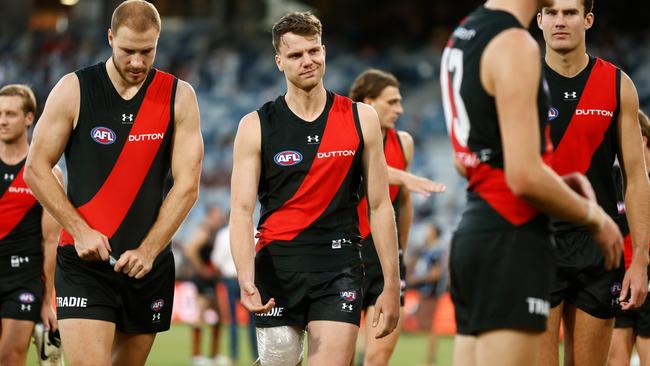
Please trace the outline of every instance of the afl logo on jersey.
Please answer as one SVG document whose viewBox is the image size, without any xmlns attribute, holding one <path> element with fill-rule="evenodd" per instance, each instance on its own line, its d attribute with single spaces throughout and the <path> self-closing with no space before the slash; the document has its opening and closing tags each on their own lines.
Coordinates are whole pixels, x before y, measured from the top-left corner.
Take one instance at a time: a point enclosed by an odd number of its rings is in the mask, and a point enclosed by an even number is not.
<svg viewBox="0 0 650 366">
<path fill-rule="evenodd" d="M 150 307 L 151 309 L 152 310 L 156 312 L 160 311 L 164 306 L 164 301 L 163 299 L 159 299 L 153 302 L 152 303 Z"/>
<path fill-rule="evenodd" d="M 289 151 L 284 151 L 277 153 L 274 157 L 274 161 L 277 165 L 282 166 L 290 166 L 295 165 L 301 162 L 303 158 L 301 153 L 296 151 L 288 150 Z"/>
<path fill-rule="evenodd" d="M 21 303 L 25 304 L 29 304 L 33 303 L 36 299 L 34 294 L 30 292 L 24 292 L 20 294 L 18 298 Z"/>
<path fill-rule="evenodd" d="M 556 108 L 552 107 L 551 107 L 548 112 L 548 121 L 551 121 L 557 118 L 559 114 L 559 112 Z"/>
<path fill-rule="evenodd" d="M 110 128 L 99 126 L 92 129 L 91 134 L 92 139 L 98 143 L 104 145 L 109 145 L 115 142 L 116 135 Z"/>
</svg>

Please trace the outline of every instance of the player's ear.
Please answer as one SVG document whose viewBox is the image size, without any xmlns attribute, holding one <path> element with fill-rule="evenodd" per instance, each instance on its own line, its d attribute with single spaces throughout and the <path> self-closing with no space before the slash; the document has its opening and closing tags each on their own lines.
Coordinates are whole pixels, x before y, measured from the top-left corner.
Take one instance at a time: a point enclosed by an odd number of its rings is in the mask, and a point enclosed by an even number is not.
<svg viewBox="0 0 650 366">
<path fill-rule="evenodd" d="M 277 68 L 278 66 L 279 71 L 283 72 L 283 68 L 282 61 L 280 55 L 276 53 L 275 57 L 275 61 Z"/>
<path fill-rule="evenodd" d="M 585 28 L 586 30 L 590 29 L 593 25 L 594 21 L 594 15 L 592 11 L 585 16 Z"/>
<path fill-rule="evenodd" d="M 538 12 L 536 17 L 537 21 L 538 28 L 541 30 L 542 28 L 542 10 L 541 8 L 539 12 Z"/>
<path fill-rule="evenodd" d="M 113 34 L 111 28 L 108 28 L 107 34 L 109 46 L 113 47 Z"/>
</svg>

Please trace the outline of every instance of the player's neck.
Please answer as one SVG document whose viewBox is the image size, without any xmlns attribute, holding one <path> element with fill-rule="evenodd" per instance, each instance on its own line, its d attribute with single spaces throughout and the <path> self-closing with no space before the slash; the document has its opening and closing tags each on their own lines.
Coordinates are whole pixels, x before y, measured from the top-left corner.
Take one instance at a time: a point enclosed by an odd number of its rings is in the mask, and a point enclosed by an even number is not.
<svg viewBox="0 0 650 366">
<path fill-rule="evenodd" d="M 115 89 L 122 98 L 126 100 L 129 100 L 135 96 L 138 92 L 141 86 L 143 85 L 147 78 L 145 77 L 141 83 L 137 84 L 131 84 L 125 81 L 123 77 L 121 76 L 114 63 L 112 57 L 106 61 L 106 67 L 107 73 L 111 82 Z"/>
<path fill-rule="evenodd" d="M 23 160 L 26 156 L 28 152 L 29 146 L 26 135 L 11 143 L 0 142 L 0 160 L 9 165 L 13 165 L 17 164 Z"/>
<path fill-rule="evenodd" d="M 313 121 L 320 116 L 325 107 L 327 100 L 327 93 L 322 83 L 308 91 L 296 87 L 289 84 L 287 92 L 285 96 L 285 101 L 292 112 L 305 121 Z"/>
<path fill-rule="evenodd" d="M 527 29 L 537 10 L 537 4 L 533 1 L 511 0 L 489 0 L 485 3 L 485 7 L 492 10 L 501 10 L 510 13 Z"/>
<path fill-rule="evenodd" d="M 586 52 L 586 47 L 579 47 L 567 53 L 558 53 L 547 46 L 546 51 L 545 60 L 550 68 L 562 76 L 570 78 L 575 76 L 587 67 L 590 58 Z"/>
</svg>

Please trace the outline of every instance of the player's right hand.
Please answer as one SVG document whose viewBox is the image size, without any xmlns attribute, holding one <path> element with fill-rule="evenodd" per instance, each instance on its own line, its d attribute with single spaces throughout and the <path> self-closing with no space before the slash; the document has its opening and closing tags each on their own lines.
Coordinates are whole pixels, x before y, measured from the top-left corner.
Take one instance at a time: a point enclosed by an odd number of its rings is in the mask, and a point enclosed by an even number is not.
<svg viewBox="0 0 650 366">
<path fill-rule="evenodd" d="M 372 325 L 373 328 L 377 328 L 381 322 L 381 326 L 374 336 L 378 339 L 385 337 L 395 330 L 398 325 L 400 304 L 399 299 L 399 288 L 396 292 L 385 288 L 376 301 L 374 311 Z"/>
<path fill-rule="evenodd" d="M 240 300 L 243 306 L 250 312 L 258 314 L 262 314 L 267 313 L 275 306 L 275 302 L 274 298 L 269 299 L 269 300 L 266 304 L 262 304 L 261 297 L 259 291 L 256 287 L 252 282 L 248 282 L 241 285 L 241 298 Z"/>
<path fill-rule="evenodd" d="M 423 195 L 429 197 L 431 193 L 438 193 L 446 191 L 446 187 L 444 184 L 436 182 L 426 178 L 411 174 L 408 174 L 404 179 L 404 184 L 405 188 L 412 192 L 415 192 Z"/>
<path fill-rule="evenodd" d="M 111 248 L 107 237 L 98 231 L 92 229 L 88 229 L 80 234 L 80 235 L 74 238 L 75 245 L 74 246 L 79 257 L 83 260 L 90 261 L 97 260 L 108 261 Z"/>
<path fill-rule="evenodd" d="M 605 268 L 608 270 L 619 267 L 623 250 L 623 238 L 617 224 L 599 207 L 597 215 L 602 215 L 603 223 L 593 230 L 592 234 L 594 239 L 603 252 L 605 263 Z"/>
</svg>

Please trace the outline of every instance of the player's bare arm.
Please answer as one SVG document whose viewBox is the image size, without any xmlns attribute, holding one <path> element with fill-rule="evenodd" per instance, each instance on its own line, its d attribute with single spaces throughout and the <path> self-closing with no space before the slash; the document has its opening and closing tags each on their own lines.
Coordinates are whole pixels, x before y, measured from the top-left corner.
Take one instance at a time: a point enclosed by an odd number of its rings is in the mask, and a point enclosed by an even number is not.
<svg viewBox="0 0 650 366">
<path fill-rule="evenodd" d="M 412 192 L 418 193 L 428 197 L 433 193 L 438 193 L 446 191 L 446 186 L 442 183 L 436 182 L 420 176 L 388 166 L 388 170 L 389 184 L 401 186 Z"/>
<path fill-rule="evenodd" d="M 391 333 L 395 329 L 399 316 L 399 279 L 397 255 L 397 243 L 395 217 L 388 192 L 388 181 L 386 163 L 383 153 L 382 137 L 378 118 L 374 108 L 359 102 L 359 116 L 364 140 L 363 159 L 363 169 L 364 181 L 370 212 L 370 225 L 378 255 L 380 260 L 384 281 L 384 288 L 375 305 L 373 324 L 375 328 L 379 323 L 380 315 L 383 315 L 383 322 L 376 334 L 377 339 L 383 337 Z"/>
<path fill-rule="evenodd" d="M 198 197 L 199 183 L 203 153 L 203 142 L 200 127 L 200 118 L 198 105 L 194 91 L 188 83 L 178 80 L 174 111 L 174 134 L 172 140 L 171 165 L 171 171 L 173 179 L 173 186 L 163 202 L 156 221 L 138 248 L 122 253 L 114 268 L 116 272 L 122 272 L 138 279 L 144 277 L 151 269 L 154 261 L 160 252 L 166 247 L 196 201 Z"/>
<path fill-rule="evenodd" d="M 522 29 L 510 29 L 495 37 L 486 48 L 481 59 L 481 82 L 486 90 L 495 97 L 503 146 L 504 166 L 507 184 L 515 195 L 523 198 L 539 210 L 561 219 L 572 222 L 586 224 L 594 233 L 594 238 L 603 251 L 607 268 L 618 267 L 622 251 L 622 237 L 616 224 L 600 207 L 571 190 L 553 170 L 544 164 L 540 155 L 540 136 L 538 115 L 530 106 L 536 103 L 541 70 L 541 65 L 539 49 L 530 34 Z"/>
<path fill-rule="evenodd" d="M 60 158 L 76 124 L 80 103 L 80 90 L 78 78 L 75 74 L 66 74 L 52 90 L 49 95 L 42 114 L 35 128 L 32 142 L 25 166 L 24 177 L 25 181 L 46 210 L 73 236 L 75 243 L 75 249 L 80 258 L 86 260 L 108 260 L 111 249 L 106 236 L 91 228 L 75 209 L 67 197 L 61 185 L 53 173 L 53 168 Z"/>
<path fill-rule="evenodd" d="M 410 191 L 406 189 L 400 190 L 399 209 L 400 214 L 397 222 L 400 247 L 405 256 L 408 242 L 408 238 L 413 216 L 413 207 L 410 195 Z M 414 155 L 414 145 L 412 136 L 408 132 L 402 131 L 398 131 L 398 136 L 404 151 L 404 155 L 406 162 L 405 171 L 408 172 Z"/>
<path fill-rule="evenodd" d="M 625 74 L 621 72 L 621 89 L 620 93 L 621 105 L 618 120 L 618 139 L 620 148 L 621 164 L 625 177 L 625 202 L 632 240 L 633 254 L 629 269 L 625 272 L 621 293 L 621 300 L 625 300 L 630 289 L 631 293 L 629 303 L 621 302 L 623 310 L 637 307 L 644 303 L 648 290 L 647 284 L 648 248 L 648 239 L 650 235 L 650 185 L 646 172 L 644 160 L 644 147 L 637 116 L 639 105 L 637 91 L 631 79 Z"/>
<path fill-rule="evenodd" d="M 52 297 L 54 293 L 54 276 L 56 264 L 56 256 L 59 236 L 61 227 L 55 219 L 44 209 L 41 221 L 43 239 L 42 243 L 43 251 L 43 264 L 44 282 L 45 286 L 44 290 L 43 303 L 41 310 L 41 320 L 45 330 L 56 329 L 58 326 L 56 317 L 51 306 L 52 301 Z M 53 173 L 60 184 L 63 186 L 63 175 L 61 170 L 58 166 L 54 166 Z"/>
<path fill-rule="evenodd" d="M 231 183 L 230 244 L 241 290 L 241 302 L 248 311 L 256 313 L 266 313 L 275 305 L 274 298 L 270 299 L 266 304 L 262 304 L 260 294 L 254 283 L 255 273 L 254 260 L 255 256 L 254 245 L 253 223 L 252 219 L 254 210 L 256 205 L 257 193 L 261 171 L 261 135 L 260 120 L 256 111 L 245 116 L 240 122 L 234 143 L 233 152 L 233 166 Z"/>
</svg>

